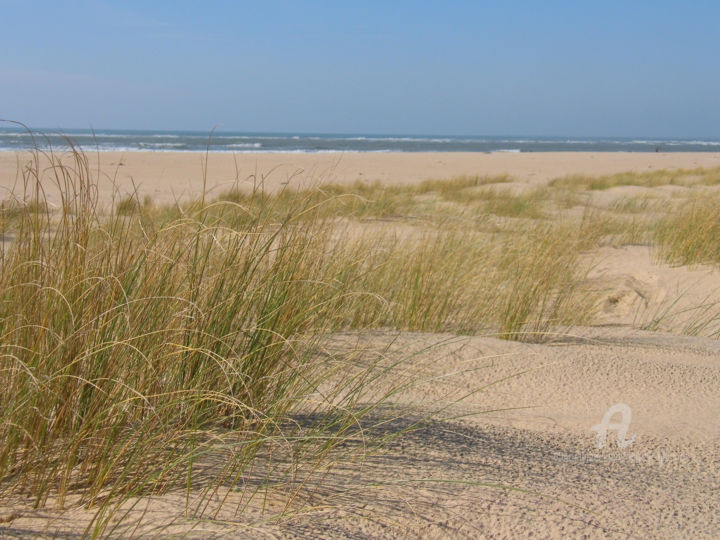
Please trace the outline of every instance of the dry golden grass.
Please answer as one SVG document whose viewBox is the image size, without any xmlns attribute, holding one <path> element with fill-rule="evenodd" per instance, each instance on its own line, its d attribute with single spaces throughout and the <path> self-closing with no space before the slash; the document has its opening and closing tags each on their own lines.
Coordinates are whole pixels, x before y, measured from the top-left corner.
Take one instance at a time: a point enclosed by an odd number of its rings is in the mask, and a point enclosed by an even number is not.
<svg viewBox="0 0 720 540">
<path fill-rule="evenodd" d="M 720 263 L 720 197 L 716 194 L 712 196 L 699 197 L 688 201 L 680 207 L 675 209 L 664 218 L 658 221 L 655 233 L 659 252 L 662 258 L 674 264 L 692 265 L 703 263 Z"/>
<path fill-rule="evenodd" d="M 358 419 L 382 403 L 364 403 L 381 362 L 367 364 L 350 387 L 346 378 L 335 376 L 350 359 L 318 355 L 324 336 L 339 330 L 384 328 L 461 333 L 493 332 L 505 338 L 538 340 L 555 326 L 579 321 L 575 285 L 578 279 L 574 233 L 543 221 L 524 221 L 523 234 L 498 235 L 428 227 L 405 239 L 364 230 L 356 219 L 408 214 L 416 203 L 403 188 L 387 189 L 377 185 L 329 186 L 302 192 L 237 192 L 172 208 L 155 208 L 134 196 L 119 200 L 112 212 L 103 214 L 98 207 L 96 181 L 83 153 L 73 151 L 70 164 L 49 153 L 50 168 L 39 168 L 39 155 L 23 169 L 25 200 L 42 200 L 43 186 L 53 182 L 62 196 L 58 212 L 40 212 L 43 203 L 18 206 L 11 222 L 4 219 L 2 233 L 12 233 L 12 241 L 3 245 L 0 261 L 0 342 L 4 391 L 0 396 L 0 495 L 31 494 L 35 506 L 73 502 L 98 507 L 96 521 L 85 533 L 100 536 L 123 501 L 179 488 L 194 489 L 196 464 L 210 453 L 225 463 L 205 484 L 241 489 L 243 471 L 274 441 L 282 440 L 306 470 L 314 470 L 341 441 L 358 436 Z M 480 179 L 461 179 L 447 183 L 435 182 L 408 191 L 418 197 L 477 188 Z M 296 411 L 310 409 L 316 420 L 300 425 L 292 420 Z"/>
<path fill-rule="evenodd" d="M 596 190 L 605 190 L 613 187 L 624 186 L 632 186 L 655 187 L 669 185 L 689 186 L 698 185 L 710 186 L 720 184 L 720 168 L 706 169 L 698 168 L 696 169 L 660 170 L 644 172 L 629 172 L 599 177 L 594 177 L 579 175 L 575 175 L 559 178 L 550 182 L 550 186 L 560 188 Z"/>
</svg>

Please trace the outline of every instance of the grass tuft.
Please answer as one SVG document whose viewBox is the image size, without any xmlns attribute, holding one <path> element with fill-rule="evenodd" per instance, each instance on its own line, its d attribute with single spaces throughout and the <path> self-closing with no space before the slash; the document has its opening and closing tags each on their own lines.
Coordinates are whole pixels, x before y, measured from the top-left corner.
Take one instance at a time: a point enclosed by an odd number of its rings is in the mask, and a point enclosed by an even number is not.
<svg viewBox="0 0 720 540">
<path fill-rule="evenodd" d="M 152 206 L 152 200 L 150 196 L 146 195 L 141 202 L 137 194 L 133 194 L 123 198 L 116 205 L 116 211 L 117 215 L 126 216 L 149 210 Z"/>
<path fill-rule="evenodd" d="M 655 234 L 658 250 L 661 257 L 673 264 L 691 265 L 705 263 L 720 263 L 720 198 L 717 195 L 691 201 L 657 223 Z"/>
<path fill-rule="evenodd" d="M 695 169 L 661 170 L 642 172 L 627 172 L 597 177 L 578 175 L 572 175 L 555 179 L 548 184 L 552 187 L 570 189 L 605 190 L 620 186 L 631 186 L 654 187 L 670 185 L 686 186 L 701 185 L 710 186 L 720 184 L 720 168 L 705 169 L 700 167 Z"/>
</svg>

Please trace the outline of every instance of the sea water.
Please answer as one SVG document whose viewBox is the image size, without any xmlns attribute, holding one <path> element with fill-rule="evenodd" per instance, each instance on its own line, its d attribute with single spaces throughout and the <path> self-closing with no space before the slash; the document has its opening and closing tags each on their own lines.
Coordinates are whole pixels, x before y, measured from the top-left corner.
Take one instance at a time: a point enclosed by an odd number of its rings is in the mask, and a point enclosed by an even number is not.
<svg viewBox="0 0 720 540">
<path fill-rule="evenodd" d="M 177 131 L 105 130 L 40 130 L 31 132 L 16 127 L 0 127 L 0 150 L 26 150 L 32 148 L 66 150 L 70 143 L 85 151 L 199 151 L 244 153 L 261 152 L 282 152 L 305 153 L 328 152 L 554 152 L 571 151 L 594 152 L 616 151 L 635 152 L 720 152 L 720 139 L 679 139 L 602 138 L 467 136 L 340 134 L 258 133 L 216 131 L 212 132 Z"/>
</svg>

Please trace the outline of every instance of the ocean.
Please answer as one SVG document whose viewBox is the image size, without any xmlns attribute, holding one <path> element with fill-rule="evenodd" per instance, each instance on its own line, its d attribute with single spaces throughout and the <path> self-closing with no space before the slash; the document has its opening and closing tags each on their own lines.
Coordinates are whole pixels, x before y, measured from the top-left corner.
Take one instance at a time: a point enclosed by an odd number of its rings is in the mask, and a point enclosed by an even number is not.
<svg viewBox="0 0 720 540">
<path fill-rule="evenodd" d="M 0 150 L 26 150 L 32 148 L 63 150 L 68 149 L 68 139 L 85 151 L 199 151 L 244 153 L 269 152 L 311 153 L 320 152 L 546 152 L 567 151 L 590 152 L 720 152 L 720 139 L 700 139 L 580 138 L 550 137 L 437 136 L 399 135 L 311 134 L 223 132 L 161 131 L 118 130 L 69 130 L 61 132 L 46 129 L 31 134 L 21 128 L 0 128 Z"/>
</svg>

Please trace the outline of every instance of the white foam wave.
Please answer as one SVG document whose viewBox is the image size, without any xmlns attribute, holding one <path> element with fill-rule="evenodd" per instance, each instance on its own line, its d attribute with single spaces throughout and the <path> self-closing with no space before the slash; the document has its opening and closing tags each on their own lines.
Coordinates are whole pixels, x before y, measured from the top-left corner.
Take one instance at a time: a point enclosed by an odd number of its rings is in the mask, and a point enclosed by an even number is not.
<svg viewBox="0 0 720 540">
<path fill-rule="evenodd" d="M 161 143 L 152 143 L 138 142 L 139 146 L 146 148 L 156 148 L 160 149 L 168 147 L 171 148 L 183 148 L 188 146 L 183 143 L 169 143 L 165 142 Z"/>
<path fill-rule="evenodd" d="M 661 144 L 666 144 L 672 146 L 693 145 L 702 146 L 720 146 L 720 141 L 674 141 L 670 142 L 663 143 Z"/>
</svg>

